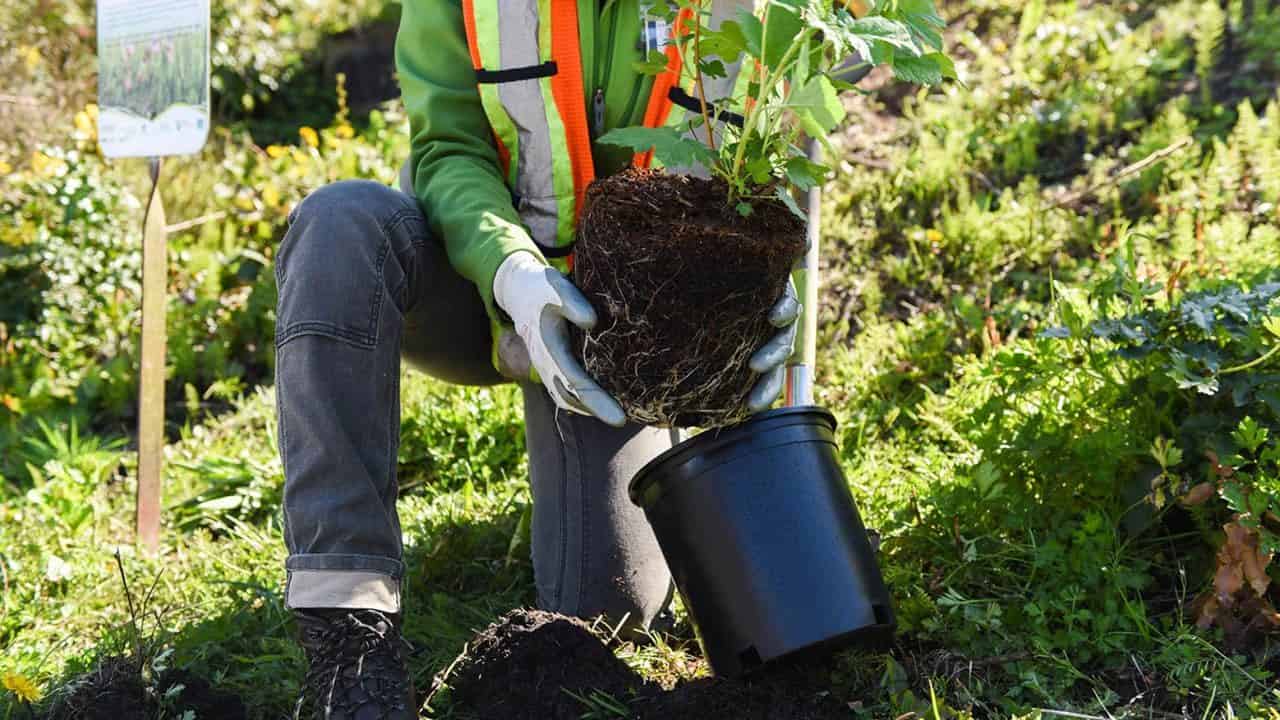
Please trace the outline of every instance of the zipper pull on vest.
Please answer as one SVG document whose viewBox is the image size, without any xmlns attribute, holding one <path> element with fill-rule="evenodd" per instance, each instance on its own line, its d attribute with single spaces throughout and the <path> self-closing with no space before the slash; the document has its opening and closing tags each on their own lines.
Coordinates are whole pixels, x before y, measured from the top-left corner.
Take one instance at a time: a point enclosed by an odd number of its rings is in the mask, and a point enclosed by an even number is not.
<svg viewBox="0 0 1280 720">
<path fill-rule="evenodd" d="M 604 92 L 602 88 L 596 88 L 593 98 L 593 124 L 594 136 L 598 138 L 604 132 L 605 116 L 605 103 Z"/>
</svg>

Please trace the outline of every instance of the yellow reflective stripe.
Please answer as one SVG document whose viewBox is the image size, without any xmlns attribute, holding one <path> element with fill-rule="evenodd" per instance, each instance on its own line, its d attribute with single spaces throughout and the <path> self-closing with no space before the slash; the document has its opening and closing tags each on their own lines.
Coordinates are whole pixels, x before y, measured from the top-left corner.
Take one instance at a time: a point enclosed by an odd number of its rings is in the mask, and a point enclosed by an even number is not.
<svg viewBox="0 0 1280 720">
<path fill-rule="evenodd" d="M 551 28 L 553 15 L 551 11 L 550 0 L 538 0 L 537 6 L 539 19 L 538 26 L 539 35 L 538 39 L 540 58 L 544 63 L 552 59 L 552 51 Z M 543 97 L 550 97 L 548 94 Z"/>
<path fill-rule="evenodd" d="M 506 182 L 513 187 L 520 164 L 519 159 L 520 151 L 517 130 L 501 101 L 498 86 L 493 84 L 479 84 L 478 88 L 485 113 L 495 134 L 509 154 Z M 484 69 L 496 70 L 502 68 L 500 39 L 499 0 L 473 0 L 477 44 L 480 57 Z"/>
<path fill-rule="evenodd" d="M 575 207 L 576 200 L 572 166 L 565 128 L 559 110 L 554 101 L 544 103 L 549 133 L 549 143 L 551 150 L 553 186 L 557 201 L 557 225 L 556 246 L 562 246 L 572 242 L 576 218 Z M 553 97 L 549 78 L 542 78 L 544 99 Z"/>
</svg>

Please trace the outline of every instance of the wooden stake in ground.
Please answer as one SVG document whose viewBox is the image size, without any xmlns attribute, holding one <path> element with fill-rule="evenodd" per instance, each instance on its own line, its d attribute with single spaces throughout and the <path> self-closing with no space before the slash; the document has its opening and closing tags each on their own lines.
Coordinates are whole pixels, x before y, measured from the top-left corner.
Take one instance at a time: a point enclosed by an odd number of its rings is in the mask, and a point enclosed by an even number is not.
<svg viewBox="0 0 1280 720">
<path fill-rule="evenodd" d="M 138 455 L 136 514 L 137 541 L 150 552 L 159 550 L 165 425 L 167 265 L 166 238 L 168 230 L 160 192 L 161 158 L 165 156 L 197 153 L 206 142 L 211 121 L 209 96 L 210 0 L 97 0 L 98 76 L 98 143 L 106 158 L 150 158 L 151 188 L 143 221 L 142 308 L 137 439 Z M 176 225 L 174 231 L 204 222 L 208 217 Z"/>
<path fill-rule="evenodd" d="M 163 463 L 165 408 L 166 305 L 167 266 L 166 253 L 166 222 L 160 191 L 161 158 L 152 158 L 150 162 L 152 186 L 144 221 L 142 284 L 143 289 L 140 388 L 138 423 L 138 485 L 136 505 L 137 539 L 144 547 L 154 552 L 159 546 L 161 483 Z"/>
</svg>

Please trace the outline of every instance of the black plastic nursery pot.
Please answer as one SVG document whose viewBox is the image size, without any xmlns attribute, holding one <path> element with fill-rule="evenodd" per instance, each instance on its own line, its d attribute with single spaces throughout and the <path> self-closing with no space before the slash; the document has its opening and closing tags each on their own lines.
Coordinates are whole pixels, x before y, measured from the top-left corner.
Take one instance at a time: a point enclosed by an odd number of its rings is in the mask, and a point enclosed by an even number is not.
<svg viewBox="0 0 1280 720">
<path fill-rule="evenodd" d="M 818 406 L 770 410 L 732 428 L 705 432 L 670 449 L 643 467 L 630 484 L 630 498 L 646 512 L 714 673 L 733 677 L 769 661 L 813 651 L 855 644 L 882 646 L 891 641 L 896 620 L 874 553 L 836 457 L 835 416 Z"/>
</svg>

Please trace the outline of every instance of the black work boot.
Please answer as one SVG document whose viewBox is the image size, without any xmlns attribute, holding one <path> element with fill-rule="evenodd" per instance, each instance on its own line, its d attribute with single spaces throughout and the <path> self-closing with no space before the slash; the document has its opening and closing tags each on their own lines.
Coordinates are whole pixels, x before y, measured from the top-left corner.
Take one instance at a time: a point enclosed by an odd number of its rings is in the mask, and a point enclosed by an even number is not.
<svg viewBox="0 0 1280 720">
<path fill-rule="evenodd" d="M 295 708 L 294 720 L 417 720 L 412 684 L 404 660 L 405 643 L 401 637 L 398 616 L 371 610 L 294 610 L 299 627 L 299 641 L 306 653 L 309 665 L 301 695 Z"/>
</svg>

